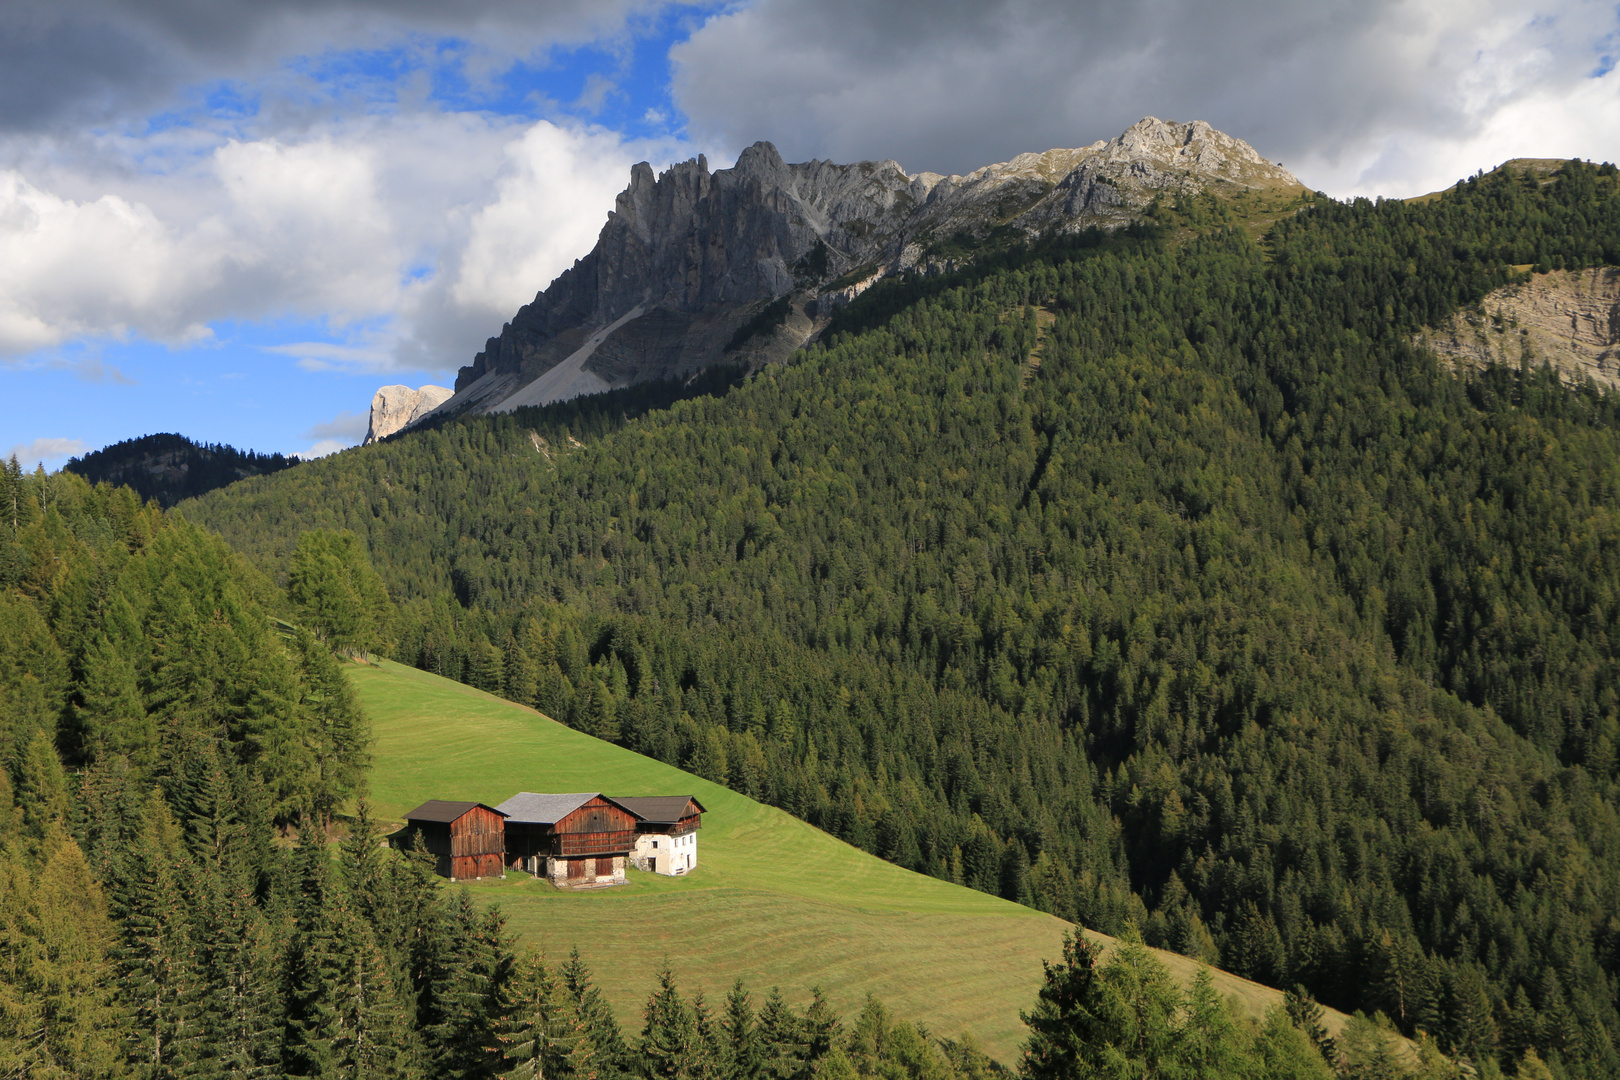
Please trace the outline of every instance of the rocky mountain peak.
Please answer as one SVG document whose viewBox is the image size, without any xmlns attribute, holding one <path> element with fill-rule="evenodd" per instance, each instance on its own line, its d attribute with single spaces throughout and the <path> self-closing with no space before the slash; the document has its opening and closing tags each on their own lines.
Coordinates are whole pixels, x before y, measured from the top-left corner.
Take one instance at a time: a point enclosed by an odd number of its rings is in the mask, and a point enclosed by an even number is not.
<svg viewBox="0 0 1620 1080">
<path fill-rule="evenodd" d="M 1078 148 L 1029 153 L 961 175 L 907 174 L 896 161 L 786 163 L 773 143 L 759 141 L 743 151 L 732 168 L 711 171 L 702 155 L 657 173 L 646 162 L 636 164 L 592 251 L 526 305 L 459 375 L 446 411 L 499 411 L 604 390 L 651 378 L 684 375 L 729 356 L 755 363 L 783 358 L 823 326 L 833 309 L 885 274 L 934 265 L 929 251 L 943 239 L 1009 229 L 1029 235 L 1122 225 L 1136 217 L 1158 194 L 1193 195 L 1211 185 L 1235 188 L 1298 187 L 1298 180 L 1242 142 L 1200 121 L 1181 123 L 1146 117 L 1113 139 Z M 788 314 L 760 329 L 761 312 L 785 296 Z"/>
<path fill-rule="evenodd" d="M 363 444 L 370 444 L 398 431 L 421 419 L 453 396 L 453 390 L 429 384 L 414 389 L 404 385 L 391 385 L 380 388 L 372 398 L 369 428 Z"/>
</svg>

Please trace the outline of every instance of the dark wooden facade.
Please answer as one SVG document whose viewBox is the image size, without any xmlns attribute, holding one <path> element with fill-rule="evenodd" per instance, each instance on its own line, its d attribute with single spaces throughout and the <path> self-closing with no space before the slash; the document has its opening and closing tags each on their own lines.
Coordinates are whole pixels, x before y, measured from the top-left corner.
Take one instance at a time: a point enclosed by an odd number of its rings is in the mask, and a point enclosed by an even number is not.
<svg viewBox="0 0 1620 1080">
<path fill-rule="evenodd" d="M 506 838 L 505 815 L 497 809 L 478 803 L 432 800 L 406 814 L 407 831 L 418 835 L 418 843 L 435 856 L 439 873 L 455 881 L 504 876 L 506 861 Z"/>
<path fill-rule="evenodd" d="M 510 859 L 534 856 L 550 858 L 623 855 L 633 846 L 637 822 L 634 815 L 601 796 L 596 797 L 553 823 L 513 821 L 508 828 L 508 855 Z"/>
<path fill-rule="evenodd" d="M 501 806 L 511 813 L 507 822 L 507 865 L 563 881 L 590 879 L 615 873 L 612 860 L 625 857 L 634 845 L 638 821 L 636 815 L 601 794 L 545 795 L 522 793 Z M 622 861 L 618 872 L 622 878 Z"/>
<path fill-rule="evenodd" d="M 617 797 L 616 801 L 638 817 L 637 832 L 643 835 L 649 834 L 681 836 L 694 832 L 701 827 L 701 815 L 706 811 L 695 797 L 654 796 L 650 797 Z"/>
</svg>

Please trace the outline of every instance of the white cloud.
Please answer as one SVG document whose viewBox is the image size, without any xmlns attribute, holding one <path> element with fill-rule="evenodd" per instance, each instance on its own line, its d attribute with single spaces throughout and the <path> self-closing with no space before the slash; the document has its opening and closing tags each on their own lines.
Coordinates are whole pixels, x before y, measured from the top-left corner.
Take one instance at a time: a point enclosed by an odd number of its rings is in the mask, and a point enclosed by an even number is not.
<svg viewBox="0 0 1620 1080">
<path fill-rule="evenodd" d="M 542 121 L 505 147 L 505 165 L 497 181 L 494 199 L 473 213 L 450 293 L 452 300 L 463 307 L 499 313 L 507 317 L 577 259 L 591 250 L 619 191 L 626 186 L 635 151 L 611 133 L 562 128 Z"/>
<path fill-rule="evenodd" d="M 14 170 L 0 171 L 0 352 L 19 353 L 57 344 L 80 335 L 124 336 L 133 328 L 165 341 L 197 337 L 204 330 L 173 301 L 198 286 L 196 275 L 181 264 L 174 232 L 147 207 L 110 193 L 89 202 L 76 202 L 39 189 Z"/>
<path fill-rule="evenodd" d="M 345 411 L 340 413 L 331 420 L 313 425 L 303 433 L 306 438 L 325 440 L 344 440 L 346 445 L 351 445 L 360 441 L 369 429 L 369 415 L 366 413 Z"/>
<path fill-rule="evenodd" d="M 1307 153 L 1297 165 L 1297 172 L 1308 177 L 1325 176 L 1337 194 L 1414 194 L 1442 189 L 1482 168 L 1487 169 L 1515 157 L 1574 158 L 1614 161 L 1620 152 L 1620 70 L 1611 70 L 1600 77 L 1587 77 L 1571 89 L 1541 88 L 1518 96 L 1490 112 L 1477 129 L 1449 136 L 1400 131 L 1367 138 L 1351 153 Z"/>
<path fill-rule="evenodd" d="M 272 139 L 246 143 L 231 141 L 214 153 L 213 168 L 226 201 L 220 217 L 202 225 L 218 241 L 227 276 L 244 279 L 231 291 L 232 299 L 246 299 L 249 290 L 274 298 L 276 308 L 323 314 L 338 321 L 369 316 L 389 308 L 399 298 L 398 269 L 403 257 L 396 245 L 406 232 L 383 203 L 376 176 L 375 148 L 363 142 L 340 144 L 328 136 L 289 146 Z"/>
<path fill-rule="evenodd" d="M 84 454 L 89 447 L 82 439 L 49 437 L 44 437 L 13 446 L 6 456 L 7 460 L 14 457 L 26 468 L 41 463 L 51 463 L 53 467 L 69 457 Z"/>
<path fill-rule="evenodd" d="M 307 460 L 323 457 L 348 448 L 352 446 L 353 442 L 340 439 L 329 438 L 319 440 L 306 450 L 296 451 L 291 455 Z"/>
<path fill-rule="evenodd" d="M 332 123 L 300 138 L 218 139 L 205 155 L 191 132 L 173 137 L 182 150 L 167 159 L 158 139 L 139 145 L 171 167 L 146 169 L 118 139 L 71 158 L 41 146 L 12 156 L 35 162 L 55 191 L 14 169 L 0 172 L 0 356 L 18 357 L 70 341 L 140 337 L 180 345 L 208 338 L 210 322 L 292 316 L 326 322 L 340 340 L 287 344 L 268 351 L 295 359 L 306 369 L 379 372 L 417 368 L 447 373 L 470 361 L 484 339 L 563 269 L 588 252 L 634 160 L 685 155 L 673 144 L 633 144 L 610 132 L 537 122 L 523 125 L 466 114 L 425 113 Z"/>
<path fill-rule="evenodd" d="M 263 351 L 295 359 L 299 367 L 308 371 L 384 372 L 393 367 L 393 355 L 385 345 L 349 345 L 327 342 L 299 342 L 264 347 Z"/>
</svg>

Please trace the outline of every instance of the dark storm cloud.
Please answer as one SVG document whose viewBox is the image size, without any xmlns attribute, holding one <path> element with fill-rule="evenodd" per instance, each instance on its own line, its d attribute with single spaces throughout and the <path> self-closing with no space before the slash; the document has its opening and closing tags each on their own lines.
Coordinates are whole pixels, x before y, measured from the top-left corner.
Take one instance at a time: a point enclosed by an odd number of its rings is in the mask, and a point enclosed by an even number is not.
<svg viewBox="0 0 1620 1080">
<path fill-rule="evenodd" d="M 676 101 L 688 112 L 695 140 L 739 147 L 756 138 L 773 138 L 789 157 L 894 157 L 911 170 L 963 171 L 1028 150 L 1080 145 L 1116 134 L 1144 115 L 1209 121 L 1289 165 L 1304 155 L 1321 162 L 1388 152 L 1377 144 L 1405 132 L 1440 139 L 1466 139 L 1502 109 L 1528 94 L 1576 86 L 1599 61 L 1597 40 L 1616 29 L 1612 6 L 1568 1 L 1548 17 L 1521 0 L 1398 2 L 1394 0 L 1264 0 L 1219 4 L 1188 0 L 1148 0 L 1140 3 L 1058 0 L 917 3 L 900 0 L 833 0 L 815 5 L 788 0 L 762 0 L 715 17 L 674 52 Z"/>
<path fill-rule="evenodd" d="M 0 131 L 27 131 L 133 116 L 164 105 L 178 87 L 217 78 L 254 78 L 290 57 L 337 49 L 394 45 L 413 35 L 452 36 L 514 58 L 550 44 L 585 40 L 613 31 L 631 11 L 657 6 L 653 0 L 556 0 L 542 4 L 517 0 L 368 0 L 88 0 L 9 0 L 0 6 Z"/>
</svg>

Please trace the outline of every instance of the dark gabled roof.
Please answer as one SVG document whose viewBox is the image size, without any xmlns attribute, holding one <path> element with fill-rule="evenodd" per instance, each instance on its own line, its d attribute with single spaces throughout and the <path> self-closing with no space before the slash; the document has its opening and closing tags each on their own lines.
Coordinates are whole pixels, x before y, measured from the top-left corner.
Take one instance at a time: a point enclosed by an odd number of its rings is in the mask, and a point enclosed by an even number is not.
<svg viewBox="0 0 1620 1080">
<path fill-rule="evenodd" d="M 507 816 L 501 809 L 476 802 L 435 800 L 428 800 L 405 815 L 406 821 L 454 822 L 476 806 Z"/>
<path fill-rule="evenodd" d="M 673 824 L 685 817 L 689 805 L 694 806 L 700 814 L 707 811 L 693 796 L 649 796 L 645 797 L 617 797 L 613 800 L 630 811 L 649 824 Z"/>
<path fill-rule="evenodd" d="M 513 822 L 528 824 L 554 824 L 599 795 L 598 793 L 543 794 L 520 792 L 499 805 L 498 809 Z"/>
</svg>

